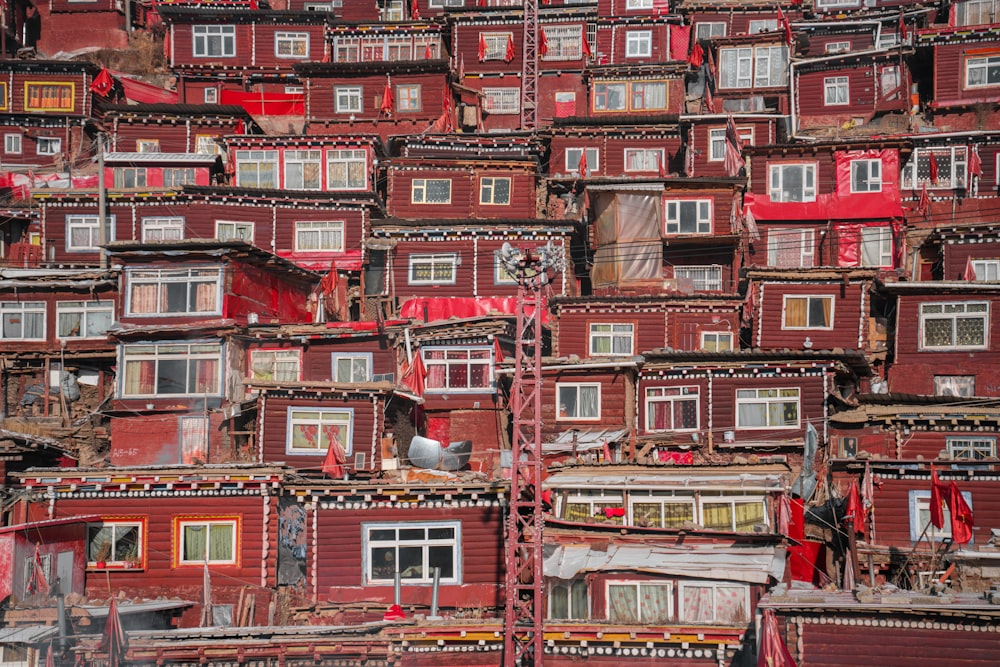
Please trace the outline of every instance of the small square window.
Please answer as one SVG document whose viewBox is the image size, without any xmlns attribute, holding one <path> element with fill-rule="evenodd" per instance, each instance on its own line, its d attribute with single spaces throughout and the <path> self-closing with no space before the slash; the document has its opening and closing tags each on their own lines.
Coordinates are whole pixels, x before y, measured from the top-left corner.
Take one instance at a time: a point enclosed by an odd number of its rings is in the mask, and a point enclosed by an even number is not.
<svg viewBox="0 0 1000 667">
<path fill-rule="evenodd" d="M 832 296 L 789 296 L 784 296 L 782 329 L 832 329 L 834 322 L 833 315 L 834 301 Z"/>
<path fill-rule="evenodd" d="M 511 179 L 498 177 L 482 177 L 480 183 L 480 204 L 485 205 L 509 205 L 511 198 Z"/>
<path fill-rule="evenodd" d="M 203 89 L 203 102 L 206 104 L 218 104 L 218 89 L 213 87 Z"/>
<path fill-rule="evenodd" d="M 236 549 L 239 530 L 239 519 L 223 519 L 201 520 L 193 518 L 176 518 L 175 526 L 176 561 L 178 565 L 219 565 L 236 564 L 238 561 Z"/>
<path fill-rule="evenodd" d="M 626 32 L 626 57 L 630 58 L 649 57 L 652 55 L 652 31 L 644 30 L 632 30 Z"/>
<path fill-rule="evenodd" d="M 599 420 L 601 416 L 600 393 L 601 385 L 597 383 L 557 383 L 556 387 L 557 393 L 557 421 Z"/>
<path fill-rule="evenodd" d="M 22 135 L 18 134 L 4 134 L 4 150 L 6 154 L 19 155 L 22 153 Z"/>
<path fill-rule="evenodd" d="M 36 152 L 39 155 L 56 155 L 61 153 L 61 138 L 45 137 L 37 137 Z"/>
</svg>

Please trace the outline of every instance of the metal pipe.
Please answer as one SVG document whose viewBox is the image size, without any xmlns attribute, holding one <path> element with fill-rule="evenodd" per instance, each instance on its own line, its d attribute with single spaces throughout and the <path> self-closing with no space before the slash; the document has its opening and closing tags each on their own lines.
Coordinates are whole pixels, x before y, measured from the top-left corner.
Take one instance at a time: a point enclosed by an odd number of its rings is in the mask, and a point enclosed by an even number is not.
<svg viewBox="0 0 1000 667">
<path fill-rule="evenodd" d="M 401 605 L 401 575 L 397 567 L 397 569 L 394 575 L 394 605 Z"/>
<path fill-rule="evenodd" d="M 64 594 L 61 589 L 61 578 L 57 577 L 54 584 L 56 591 L 55 595 L 57 606 L 58 636 L 58 644 L 60 655 L 64 654 L 68 649 L 68 624 L 65 606 Z"/>
<path fill-rule="evenodd" d="M 433 581 L 432 596 L 430 618 L 435 619 L 441 618 L 438 613 L 439 597 L 440 573 L 440 567 L 434 567 L 433 574 Z"/>
</svg>

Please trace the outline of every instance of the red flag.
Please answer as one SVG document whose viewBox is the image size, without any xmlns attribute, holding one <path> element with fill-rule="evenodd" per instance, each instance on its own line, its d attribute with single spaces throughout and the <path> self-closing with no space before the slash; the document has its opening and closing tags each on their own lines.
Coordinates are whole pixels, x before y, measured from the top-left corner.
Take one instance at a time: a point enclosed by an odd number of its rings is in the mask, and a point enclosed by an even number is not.
<svg viewBox="0 0 1000 667">
<path fill-rule="evenodd" d="M 742 157 L 742 144 L 735 126 L 732 115 L 729 115 L 727 122 L 724 161 L 725 168 L 728 176 L 732 177 L 738 175 L 741 169 L 745 166 L 745 162 Z"/>
<path fill-rule="evenodd" d="M 583 178 L 586 178 L 588 169 L 586 154 L 586 149 L 582 147 L 580 159 L 578 165 L 578 175 Z"/>
<path fill-rule="evenodd" d="M 593 55 L 589 42 L 585 34 L 582 39 L 581 48 L 582 46 L 582 55 L 586 58 L 591 58 Z"/>
<path fill-rule="evenodd" d="M 931 184 L 937 184 L 939 173 L 939 168 L 937 160 L 935 154 L 931 151 L 929 154 L 929 176 Z"/>
<path fill-rule="evenodd" d="M 36 543 L 34 557 L 32 563 L 32 568 L 26 588 L 27 595 L 42 594 L 47 595 L 50 589 L 44 573 L 44 569 L 39 548 Z"/>
<path fill-rule="evenodd" d="M 982 161 L 979 152 L 978 145 L 974 145 L 972 148 L 969 159 L 968 168 L 970 176 L 982 176 Z"/>
<path fill-rule="evenodd" d="M 699 42 L 696 42 L 689 55 L 687 61 L 692 68 L 697 69 L 701 67 L 704 61 L 704 50 Z"/>
<path fill-rule="evenodd" d="M 433 57 L 433 53 L 432 46 L 429 42 L 425 48 L 425 59 L 429 60 L 434 58 Z"/>
<path fill-rule="evenodd" d="M 500 362 L 504 360 L 505 356 L 498 337 L 494 337 L 494 355 L 495 357 L 494 362 Z"/>
<path fill-rule="evenodd" d="M 479 43 L 478 48 L 478 58 L 480 62 L 485 61 L 488 50 L 486 39 L 484 33 L 480 33 Z"/>
<path fill-rule="evenodd" d="M 917 212 L 920 213 L 926 217 L 929 212 L 930 204 L 930 200 L 928 192 L 927 183 L 923 182 L 922 188 L 920 196 L 918 201 Z"/>
<path fill-rule="evenodd" d="M 114 79 L 106 68 L 102 68 L 101 72 L 95 77 L 90 87 L 90 91 L 102 97 L 108 97 L 114 86 Z"/>
<path fill-rule="evenodd" d="M 422 396 L 425 390 L 426 377 L 427 373 L 420 354 L 418 350 L 414 355 L 412 362 L 405 366 L 401 374 L 400 379 L 401 384 L 407 387 L 417 396 Z"/>
<path fill-rule="evenodd" d="M 508 37 L 504 59 L 505 62 L 509 63 L 513 61 L 515 56 L 515 47 L 512 33 Z"/>
<path fill-rule="evenodd" d="M 666 173 L 662 153 L 657 153 L 656 157 L 657 161 L 657 169 L 659 178 L 666 178 Z"/>
<path fill-rule="evenodd" d="M 967 259 L 966 265 L 962 275 L 962 277 L 964 280 L 972 282 L 977 280 L 976 272 L 973 265 L 971 255 Z"/>
<path fill-rule="evenodd" d="M 421 20 L 421 16 L 417 0 L 412 0 L 411 5 L 411 16 L 412 20 L 417 21 Z"/>
<path fill-rule="evenodd" d="M 906 26 L 904 12 L 901 6 L 899 17 L 899 27 L 898 27 L 900 42 L 906 42 L 908 36 Z"/>
<path fill-rule="evenodd" d="M 850 523 L 855 533 L 864 533 L 865 527 L 865 515 L 862 500 L 856 483 L 852 481 L 848 492 L 844 520 L 845 523 Z"/>
<path fill-rule="evenodd" d="M 459 81 L 464 81 L 465 75 L 464 56 L 464 52 L 460 57 L 458 69 L 458 77 Z"/>
<path fill-rule="evenodd" d="M 762 617 L 757 667 L 797 667 L 786 645 L 781 636 L 774 611 L 770 609 L 764 609 Z"/>
<path fill-rule="evenodd" d="M 108 667 L 118 667 L 125 664 L 125 657 L 128 647 L 127 636 L 122 626 L 115 599 L 111 598 L 104 632 L 99 645 L 99 650 L 106 650 L 108 654 Z"/>
<path fill-rule="evenodd" d="M 387 81 L 384 90 L 380 107 L 380 112 L 390 116 L 394 106 L 394 98 L 391 85 L 391 82 L 387 76 Z"/>
<path fill-rule="evenodd" d="M 777 11 L 778 25 L 783 31 L 786 44 L 791 45 L 792 41 L 792 32 L 789 21 L 782 11 L 780 5 L 777 5 Z"/>
<path fill-rule="evenodd" d="M 255 11 L 259 9 L 259 0 L 250 0 L 249 3 L 249 7 L 251 10 L 255 10 Z"/>
<path fill-rule="evenodd" d="M 539 31 L 538 51 L 541 56 L 546 55 L 548 50 L 547 38 L 546 34 L 544 30 Z"/>
<path fill-rule="evenodd" d="M 323 428 L 329 429 L 327 436 L 329 440 L 328 451 L 322 465 L 322 472 L 332 478 L 343 478 L 345 474 L 346 453 L 341 444 L 339 437 L 340 429 L 339 425 L 332 425 Z"/>
<path fill-rule="evenodd" d="M 974 522 L 972 511 L 964 499 L 956 483 L 952 481 L 948 488 L 949 507 L 951 515 L 952 542 L 959 544 L 965 544 L 971 541 Z"/>
<path fill-rule="evenodd" d="M 931 524 L 938 529 L 942 529 L 944 524 L 943 511 L 943 503 L 944 499 L 943 494 L 947 487 L 939 481 L 936 471 L 932 465 L 931 470 L 931 485 L 932 483 L 929 512 Z"/>
</svg>

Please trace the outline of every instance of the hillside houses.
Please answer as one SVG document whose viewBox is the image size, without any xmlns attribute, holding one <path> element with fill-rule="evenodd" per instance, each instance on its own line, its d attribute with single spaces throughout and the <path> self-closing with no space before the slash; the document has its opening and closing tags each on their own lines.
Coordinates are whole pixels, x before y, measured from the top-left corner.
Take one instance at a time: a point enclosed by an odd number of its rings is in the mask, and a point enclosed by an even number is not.
<svg viewBox="0 0 1000 667">
<path fill-rule="evenodd" d="M 909 647 L 939 630 L 977 660 L 996 613 L 998 378 L 995 361 L 1000 289 L 997 3 L 992 0 L 760 3 L 723 0 L 419 0 L 190 2 L 8 4 L 0 70 L 0 500 L 0 666 L 40 667 L 52 647 L 53 664 L 179 664 L 506 665 L 504 606 L 530 589 L 543 649 L 532 664 L 752 665 L 783 645 L 799 665 L 858 663 L 830 642 L 873 643 L 873 628 L 891 627 L 893 646 Z M 163 49 L 164 70 L 119 72 L 106 51 L 71 58 L 59 49 L 126 46 L 129 36 Z M 542 463 L 525 496 L 511 497 L 525 460 L 516 449 L 527 433 Z M 542 512 L 523 543 L 512 544 L 513 506 Z M 74 19 L 111 28 L 91 45 L 68 28 Z M 539 257 L 553 258 L 528 294 L 514 254 L 530 272 Z M 118 649 L 99 640 L 120 614 L 129 645 Z M 529 580 L 511 580 L 513 553 L 531 562 Z M 913 664 L 906 647 L 880 664 Z"/>
</svg>

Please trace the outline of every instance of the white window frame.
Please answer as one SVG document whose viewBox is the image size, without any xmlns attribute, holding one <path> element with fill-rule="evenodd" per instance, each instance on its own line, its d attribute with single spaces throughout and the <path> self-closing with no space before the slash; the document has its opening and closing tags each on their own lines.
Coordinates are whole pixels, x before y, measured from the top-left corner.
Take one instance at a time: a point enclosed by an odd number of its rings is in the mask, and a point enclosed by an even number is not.
<svg viewBox="0 0 1000 667">
<path fill-rule="evenodd" d="M 486 87 L 481 90 L 484 97 L 483 102 L 483 107 L 486 112 L 493 115 L 511 115 L 520 113 L 521 91 L 519 87 Z"/>
<path fill-rule="evenodd" d="M 552 620 L 588 620 L 590 616 L 591 601 L 589 587 L 586 581 L 581 578 L 568 580 L 550 579 L 548 584 L 547 607 L 547 613 L 546 618 Z M 556 616 L 553 607 L 556 600 L 563 601 L 567 610 L 566 616 Z M 581 589 L 584 593 L 583 609 L 579 609 L 574 603 L 574 592 Z"/>
<path fill-rule="evenodd" d="M 297 149 L 285 149 L 282 154 L 284 166 L 284 189 L 318 191 L 322 189 L 323 185 L 322 167 L 323 159 L 321 150 Z M 307 183 L 306 172 L 311 165 L 316 171 L 313 183 Z M 297 168 L 300 173 L 290 174 L 290 168 Z M 293 179 L 299 182 L 293 183 Z"/>
<path fill-rule="evenodd" d="M 281 59 L 287 59 L 304 60 L 309 58 L 310 52 L 310 36 L 308 32 L 278 31 L 274 33 L 275 49 L 275 57 Z M 297 45 L 303 47 L 300 49 L 296 49 Z"/>
<path fill-rule="evenodd" d="M 850 52 L 852 45 L 851 41 L 837 41 L 835 42 L 828 42 L 824 47 L 824 54 L 833 54 Z"/>
<path fill-rule="evenodd" d="M 832 295 L 783 294 L 782 317 L 782 324 L 781 328 L 784 330 L 833 330 L 835 321 L 835 299 Z M 788 302 L 791 300 L 803 300 L 807 301 L 805 310 L 806 316 L 806 322 L 804 326 L 788 324 L 787 317 Z M 825 302 L 829 303 L 829 324 L 826 326 L 810 324 L 810 317 L 812 313 L 812 304 L 814 301 Z"/>
<path fill-rule="evenodd" d="M 801 422 L 801 389 L 797 387 L 770 387 L 766 388 L 741 388 L 736 390 L 735 410 L 735 428 L 742 430 L 763 430 L 796 429 L 800 428 Z M 771 424 L 770 404 L 786 404 L 794 402 L 796 409 L 796 419 L 794 424 Z M 758 426 L 745 425 L 740 422 L 740 405 L 760 405 L 764 407 L 765 424 Z M 780 392 L 795 392 L 794 398 L 790 395 L 782 396 Z M 753 396 L 740 396 L 740 394 L 748 392 L 754 392 Z"/>
<path fill-rule="evenodd" d="M 666 170 L 665 153 L 664 149 L 660 148 L 624 148 L 624 170 L 626 173 L 647 172 L 657 172 L 661 169 Z"/>
<path fill-rule="evenodd" d="M 845 106 L 850 104 L 850 81 L 848 76 L 824 77 L 824 106 Z"/>
<path fill-rule="evenodd" d="M 644 392 L 645 422 L 646 432 L 697 432 L 700 428 L 701 407 L 700 400 L 700 387 L 696 385 L 671 385 L 667 386 L 654 386 L 646 387 Z M 695 407 L 695 426 L 676 426 L 674 419 L 674 412 L 675 404 L 693 403 Z M 658 405 L 669 405 L 670 425 L 660 428 L 653 428 L 654 419 L 653 408 Z"/>
<path fill-rule="evenodd" d="M 691 281 L 695 291 L 722 291 L 722 265 L 674 265 L 674 279 L 685 278 Z"/>
<path fill-rule="evenodd" d="M 975 276 L 975 282 L 995 282 L 1000 281 L 1000 259 L 972 259 L 971 262 Z"/>
<path fill-rule="evenodd" d="M 597 422 L 601 420 L 602 406 L 602 388 L 601 383 L 571 382 L 556 382 L 556 415 L 557 421 L 588 421 Z M 573 415 L 568 412 L 564 415 L 561 406 L 565 404 L 562 402 L 563 390 L 575 390 L 576 397 L 574 403 L 577 406 L 575 412 L 579 413 L 581 404 L 581 390 L 596 390 L 596 415 L 578 416 Z"/>
<path fill-rule="evenodd" d="M 543 29 L 546 37 L 547 51 L 541 57 L 542 61 L 563 60 L 579 60 L 582 56 L 582 48 L 583 32 L 581 26 L 548 26 Z"/>
<path fill-rule="evenodd" d="M 920 333 L 919 350 L 949 351 L 989 349 L 990 336 L 990 303 L 983 301 L 968 301 L 964 302 L 935 302 L 921 303 L 919 319 Z M 952 323 L 952 341 L 957 339 L 957 324 L 960 319 L 978 319 L 983 321 L 983 343 L 974 345 L 928 345 L 926 341 L 926 320 L 950 319 Z M 970 311 L 969 306 L 975 306 L 978 310 Z M 934 312 L 937 307 L 941 308 L 941 312 Z M 949 308 L 956 309 L 949 312 L 944 312 Z M 957 310 L 960 306 L 962 311 Z"/>
<path fill-rule="evenodd" d="M 9 301 L 0 303 L 0 340 L 43 341 L 47 339 L 47 314 L 46 301 Z M 26 335 L 26 324 L 30 324 L 28 333 L 38 331 L 40 335 Z M 16 325 L 20 333 L 8 335 Z"/>
<path fill-rule="evenodd" d="M 275 150 L 235 150 L 235 154 L 237 186 L 245 188 L 274 189 L 279 188 L 279 152 Z"/>
<path fill-rule="evenodd" d="M 231 58 L 237 56 L 236 41 L 236 29 L 234 25 L 192 25 L 192 58 Z"/>
<path fill-rule="evenodd" d="M 882 160 L 878 158 L 850 160 L 850 193 L 882 192 Z"/>
<path fill-rule="evenodd" d="M 564 493 L 560 493 L 557 510 L 559 516 L 570 521 L 575 521 L 570 512 L 570 506 L 580 506 L 584 508 L 588 518 L 603 514 L 603 509 L 610 508 L 624 507 L 625 503 L 624 495 L 621 490 L 594 487 L 585 489 L 571 489 Z M 625 517 L 615 517 L 613 523 L 620 525 L 625 525 Z"/>
<path fill-rule="evenodd" d="M 894 259 L 892 227 L 886 225 L 881 226 L 869 226 L 861 228 L 861 250 L 859 260 L 860 266 L 869 266 L 879 268 L 892 268 Z"/>
<path fill-rule="evenodd" d="M 203 104 L 218 104 L 218 88 L 212 87 L 208 87 L 203 89 Z"/>
<path fill-rule="evenodd" d="M 602 356 L 630 356 L 634 354 L 635 346 L 635 323 L 609 322 L 591 322 L 589 326 L 589 356 L 595 357 Z M 600 342 L 608 342 L 609 351 L 605 352 L 597 351 Z M 616 343 L 625 348 L 623 351 L 615 351 Z"/>
<path fill-rule="evenodd" d="M 451 204 L 452 186 L 452 179 L 437 178 L 437 179 L 427 178 L 415 179 L 411 182 L 411 204 L 444 205 Z M 447 184 L 447 199 L 440 199 L 428 200 L 428 196 L 434 188 L 442 187 L 444 183 Z M 434 196 L 439 197 L 441 193 L 435 193 Z"/>
<path fill-rule="evenodd" d="M 996 23 L 1000 14 L 1000 0 L 967 0 L 955 3 L 956 9 L 955 26 L 958 27 L 982 25 Z"/>
<path fill-rule="evenodd" d="M 713 199 L 664 199 L 664 235 L 711 235 L 713 224 Z M 694 223 L 694 230 L 685 230 L 684 210 L 693 205 L 695 216 Z"/>
<path fill-rule="evenodd" d="M 113 187 L 117 189 L 126 189 L 143 188 L 147 187 L 147 180 L 148 170 L 144 167 L 115 167 L 113 170 Z"/>
<path fill-rule="evenodd" d="M 845 8 L 852 8 L 859 7 L 861 3 L 861 0 L 816 0 L 817 6 L 821 8 L 836 8 L 840 9 Z"/>
<path fill-rule="evenodd" d="M 331 191 L 364 190 L 368 189 L 368 155 L 366 149 L 331 149 L 326 152 L 327 174 L 327 189 Z M 343 174 L 342 178 L 338 175 L 342 169 Z"/>
<path fill-rule="evenodd" d="M 734 339 L 733 332 L 729 331 L 702 331 L 700 334 L 700 350 L 716 352 L 721 351 L 730 351 L 734 349 Z M 722 344 L 724 340 L 729 342 L 724 347 Z M 709 344 L 714 337 L 714 345 Z"/>
<path fill-rule="evenodd" d="M 416 84 L 408 83 L 406 84 L 396 84 L 395 89 L 396 111 L 403 113 L 407 113 L 420 112 L 422 108 L 422 103 L 421 84 Z"/>
<path fill-rule="evenodd" d="M 654 9 L 654 0 L 626 0 L 626 11 L 633 11 L 649 9 Z"/>
<path fill-rule="evenodd" d="M 462 525 L 460 521 L 423 521 L 416 522 L 382 523 L 362 523 L 362 537 L 364 584 L 391 586 L 394 582 L 394 567 L 392 576 L 387 576 L 388 572 L 376 575 L 375 549 L 396 549 L 395 563 L 399 562 L 398 550 L 400 547 L 421 548 L 421 560 L 419 576 L 413 577 L 401 572 L 401 584 L 433 584 L 434 569 L 430 549 L 450 546 L 453 571 L 450 576 L 442 573 L 439 582 L 446 584 L 462 584 Z M 414 530 L 419 528 L 425 529 L 425 538 L 421 540 L 401 541 L 398 537 L 398 531 Z M 397 530 L 397 538 L 393 540 L 376 540 L 371 536 L 377 531 L 388 531 Z M 453 530 L 453 535 L 449 538 L 430 538 L 430 531 L 443 528 Z"/>
<path fill-rule="evenodd" d="M 37 137 L 36 142 L 36 155 L 57 155 L 61 153 L 62 139 L 57 137 Z"/>
<path fill-rule="evenodd" d="M 412 285 L 452 285 L 457 283 L 457 272 L 459 264 L 459 257 L 457 253 L 415 253 L 408 256 L 407 284 Z M 426 278 L 418 277 L 417 272 L 429 269 L 430 277 Z"/>
<path fill-rule="evenodd" d="M 947 189 L 964 188 L 967 184 L 967 162 L 969 147 L 961 144 L 961 146 L 915 147 L 912 152 L 910 158 L 903 167 L 901 173 L 901 188 L 919 190 L 925 183 L 928 189 Z M 930 154 L 934 154 L 938 163 L 938 182 L 931 182 L 929 177 L 930 171 Z M 946 168 L 942 163 L 946 159 L 949 164 Z M 918 175 L 914 179 L 915 169 Z"/>
<path fill-rule="evenodd" d="M 910 540 L 915 543 L 923 539 L 938 542 L 952 537 L 950 509 L 946 503 L 942 508 L 943 524 L 942 528 L 936 528 L 930 521 L 930 501 L 931 493 L 930 489 L 910 489 L 908 495 Z M 971 492 L 961 491 L 962 496 L 969 508 L 973 510 L 972 496 Z M 926 522 L 921 521 L 921 514 L 927 517 Z"/>
<path fill-rule="evenodd" d="M 482 60 L 487 61 L 504 60 L 506 56 L 507 46 L 509 42 L 513 37 L 513 32 L 481 32 L 482 39 L 486 42 L 486 51 Z"/>
<path fill-rule="evenodd" d="M 772 202 L 811 202 L 816 200 L 817 192 L 817 180 L 816 176 L 818 167 L 816 162 L 784 162 L 768 164 L 769 195 Z M 783 185 L 785 171 L 794 168 L 800 169 L 802 186 L 797 199 L 790 190 L 787 194 Z"/>
<path fill-rule="evenodd" d="M 710 149 L 708 159 L 711 162 L 721 162 L 725 160 L 725 146 L 727 139 L 727 127 L 709 129 L 709 143 Z M 754 129 L 752 126 L 748 127 L 741 127 L 737 126 L 736 129 L 738 138 L 743 145 L 754 145 Z"/>
<path fill-rule="evenodd" d="M 295 406 L 287 408 L 287 417 L 285 453 L 292 456 L 309 456 L 326 455 L 331 444 L 323 430 L 327 427 L 339 427 L 340 443 L 346 456 L 351 456 L 354 431 L 354 408 L 339 408 Z M 316 426 L 316 442 L 314 447 L 295 445 L 295 430 L 296 426 Z"/>
<path fill-rule="evenodd" d="M 372 382 L 373 373 L 373 353 L 347 353 L 335 352 L 331 354 L 331 377 L 333 382 L 340 383 Z M 344 362 L 349 363 L 350 367 L 349 373 L 350 377 L 346 378 L 341 377 L 339 372 L 340 366 Z M 359 370 L 363 379 L 355 379 L 359 374 Z"/>
<path fill-rule="evenodd" d="M 160 143 L 159 139 L 136 139 L 136 152 L 141 153 L 156 153 L 160 152 Z"/>
<path fill-rule="evenodd" d="M 95 252 L 100 250 L 99 241 L 99 217 L 95 215 L 72 214 L 66 216 L 66 252 Z M 106 219 L 106 241 L 115 241 L 115 215 L 109 215 Z M 90 238 L 90 242 L 84 245 L 73 245 L 73 236 L 76 231 L 86 232 Z"/>
<path fill-rule="evenodd" d="M 184 238 L 185 222 L 184 217 L 168 216 L 156 216 L 141 218 L 141 238 L 143 243 L 180 240 Z"/>
<path fill-rule="evenodd" d="M 249 351 L 248 376 L 251 382 L 260 381 L 287 381 L 296 382 L 301 380 L 302 365 L 301 361 L 302 353 L 299 349 L 255 348 Z"/>
<path fill-rule="evenodd" d="M 177 529 L 176 542 L 177 546 L 176 561 L 178 565 L 233 565 L 238 563 L 238 551 L 240 528 L 240 522 L 239 518 L 217 519 L 204 519 L 193 517 L 178 518 L 176 522 Z M 231 549 L 232 557 L 228 559 L 214 559 L 210 558 L 211 548 L 212 530 L 213 526 L 231 526 Z M 207 530 L 206 549 L 204 556 L 197 560 L 188 560 L 185 556 L 186 528 L 200 527 Z"/>
<path fill-rule="evenodd" d="M 723 21 L 700 21 L 695 24 L 694 37 L 695 41 L 703 41 L 726 36 L 727 32 L 727 23 Z"/>
<path fill-rule="evenodd" d="M 344 252 L 346 246 L 345 235 L 346 223 L 342 220 L 331 220 L 327 221 L 294 221 L 295 239 L 294 252 L 299 253 L 308 253 L 313 252 L 317 253 Z M 312 244 L 305 241 L 315 235 L 316 243 Z M 324 243 L 325 238 L 328 242 Z"/>
<path fill-rule="evenodd" d="M 57 301 L 56 306 L 56 335 L 58 339 L 105 339 L 107 330 L 114 324 L 114 302 L 110 300 L 100 301 L 79 300 L 81 301 Z M 62 321 L 64 317 L 79 318 L 74 329 L 79 332 L 75 335 L 59 334 L 63 330 Z M 107 317 L 107 328 L 99 331 L 91 332 L 91 320 L 99 316 Z"/>
<path fill-rule="evenodd" d="M 220 155 L 222 150 L 217 141 L 218 137 L 217 135 L 208 135 L 198 134 L 195 139 L 195 152 L 199 154 Z"/>
<path fill-rule="evenodd" d="M 941 396 L 949 396 L 972 397 L 976 395 L 975 383 L 976 375 L 934 375 L 934 395 Z"/>
<path fill-rule="evenodd" d="M 427 372 L 426 393 L 495 393 L 494 371 L 494 348 L 490 346 L 445 346 L 439 345 L 425 346 L 421 348 L 422 361 Z M 451 386 L 450 366 L 466 366 L 465 378 L 468 383 L 464 386 Z M 435 366 L 444 366 L 445 387 L 431 386 L 430 381 L 431 369 Z M 472 386 L 473 367 L 484 367 L 483 377 L 486 381 L 486 386 Z M 439 354 L 443 354 L 444 358 L 433 358 Z"/>
<path fill-rule="evenodd" d="M 698 517 L 695 497 L 693 492 L 639 490 L 631 489 L 629 493 L 627 513 L 628 519 L 628 525 L 645 527 L 664 528 L 678 528 L 688 522 L 694 523 Z M 658 505 L 660 517 L 654 526 L 644 519 L 641 524 L 639 515 L 642 511 L 637 505 Z M 688 508 L 688 516 L 681 521 L 667 521 L 666 505 L 681 506 Z"/>
<path fill-rule="evenodd" d="M 812 268 L 815 264 L 815 231 L 811 228 L 771 228 L 768 232 L 768 266 L 778 267 L 780 245 L 789 243 L 788 238 L 798 233 L 798 261 L 795 265 L 782 268 Z"/>
<path fill-rule="evenodd" d="M 787 85 L 788 71 L 788 47 L 783 45 L 762 45 L 758 46 L 737 46 L 719 49 L 719 66 L 718 85 L 719 89 L 773 88 Z M 783 63 L 783 67 L 776 72 L 772 71 L 772 62 Z"/>
<path fill-rule="evenodd" d="M 254 243 L 255 229 L 255 223 L 247 221 L 223 220 L 215 220 L 215 238 L 221 241 L 242 240 L 250 243 Z"/>
<path fill-rule="evenodd" d="M 716 496 L 710 492 L 700 492 L 698 499 L 698 515 L 697 522 L 708 530 L 725 530 L 726 532 L 743 533 L 753 532 L 753 525 L 746 525 L 741 529 L 737 522 L 738 505 L 753 505 L 760 508 L 761 521 L 766 525 L 768 524 L 767 504 L 763 495 L 737 495 L 726 492 L 716 492 Z M 708 528 L 708 523 L 706 519 L 706 514 L 710 505 L 729 505 L 731 520 L 728 528 L 723 529 L 715 528 Z"/>
<path fill-rule="evenodd" d="M 716 601 L 719 588 L 742 588 L 744 595 L 743 606 L 746 616 L 746 620 L 752 620 L 749 586 L 738 582 L 708 581 L 680 581 L 678 595 L 679 607 L 677 617 L 680 623 L 705 623 L 705 620 L 692 620 L 684 607 L 685 593 L 685 588 L 711 588 L 713 592 L 713 603 L 711 607 L 713 612 L 713 618 L 709 623 L 718 623 L 718 605 Z"/>
<path fill-rule="evenodd" d="M 197 268 L 167 269 L 132 267 L 126 269 L 126 315 L 136 317 L 184 317 L 192 315 L 222 315 L 222 269 L 216 266 L 206 266 Z M 138 288 L 156 287 L 155 310 L 147 312 L 136 312 L 133 300 Z M 166 308 L 170 307 L 169 291 L 170 285 L 184 285 L 184 300 L 187 306 L 184 310 L 163 310 L 165 297 L 167 301 Z M 214 285 L 213 308 L 205 310 L 197 310 L 197 288 L 203 285 Z M 179 297 L 180 290 L 175 289 L 173 293 Z"/>
<path fill-rule="evenodd" d="M 186 341 L 173 341 L 169 342 L 124 344 L 120 348 L 120 367 L 125 370 L 120 373 L 119 386 L 119 396 L 124 399 L 133 398 L 157 398 L 179 396 L 188 397 L 192 395 L 205 396 L 217 396 L 222 394 L 225 368 L 224 345 L 210 341 L 190 342 Z M 157 393 L 157 389 L 160 366 L 160 362 L 174 362 L 177 361 L 189 362 L 185 370 L 184 387 L 179 391 L 171 393 Z M 142 365 L 151 361 L 154 372 L 152 393 L 130 392 L 128 388 L 132 363 L 141 365 L 135 367 L 141 373 Z M 213 380 L 214 386 L 206 390 L 199 390 L 193 385 L 196 378 L 192 376 L 192 367 L 189 365 L 200 361 L 214 361 L 217 369 Z"/>
<path fill-rule="evenodd" d="M 143 517 L 116 517 L 118 516 L 87 524 L 86 561 L 88 569 L 94 569 L 98 567 L 98 563 L 104 563 L 104 567 L 118 568 L 143 563 L 145 556 L 145 544 L 146 522 Z M 92 558 L 93 553 L 93 543 L 105 528 L 110 528 L 110 544 L 111 551 L 108 557 L 101 561 Z M 118 543 L 122 538 L 117 536 L 121 532 L 126 533 L 132 529 L 136 530 L 135 553 L 130 555 L 125 551 L 130 547 L 126 546 L 121 547 L 122 553 L 118 553 Z"/>
<path fill-rule="evenodd" d="M 580 158 L 584 151 L 586 151 L 586 165 L 588 173 L 592 175 L 599 172 L 600 167 L 599 163 L 600 153 L 600 148 L 582 147 L 568 147 L 565 151 L 565 166 L 567 174 L 578 174 Z"/>
<path fill-rule="evenodd" d="M 1000 52 L 996 54 L 976 57 L 967 57 L 964 62 L 964 70 L 965 74 L 964 79 L 965 88 L 972 89 L 990 88 L 1000 86 Z M 972 75 L 981 71 L 982 83 L 972 81 Z"/>
<path fill-rule="evenodd" d="M 946 447 L 950 458 L 963 461 L 970 460 L 983 460 L 997 457 L 997 438 L 993 436 L 968 436 L 946 436 Z"/>
<path fill-rule="evenodd" d="M 8 154 L 18 155 L 22 154 L 22 135 L 18 133 L 8 133 L 4 135 L 4 151 Z"/>
<path fill-rule="evenodd" d="M 340 114 L 358 114 L 363 112 L 363 87 L 359 86 L 347 86 L 339 85 L 334 87 L 334 112 Z"/>
<path fill-rule="evenodd" d="M 484 205 L 506 206 L 511 203 L 512 192 L 511 188 L 513 180 L 509 177 L 502 177 L 484 176 L 480 178 L 480 189 L 479 204 Z M 501 185 L 506 184 L 506 195 L 504 198 L 502 186 L 498 194 L 497 184 Z"/>
<path fill-rule="evenodd" d="M 774 32 L 778 31 L 779 27 L 777 18 L 771 19 L 751 19 L 748 24 L 747 34 L 752 35 L 756 34 Z"/>
<path fill-rule="evenodd" d="M 672 582 L 668 581 L 621 579 L 610 579 L 605 582 L 606 618 L 610 624 L 623 624 L 633 622 L 643 625 L 663 625 L 669 623 L 676 618 L 676 613 L 674 601 L 674 587 Z M 667 620 L 661 619 L 651 620 L 642 615 L 643 588 L 648 587 L 667 588 L 668 616 Z M 636 607 L 633 611 L 636 621 L 631 621 L 624 619 L 612 619 L 611 587 L 634 588 Z"/>
<path fill-rule="evenodd" d="M 649 58 L 652 54 L 652 36 L 653 34 L 651 30 L 626 30 L 626 49 L 625 54 L 626 58 Z"/>
</svg>

